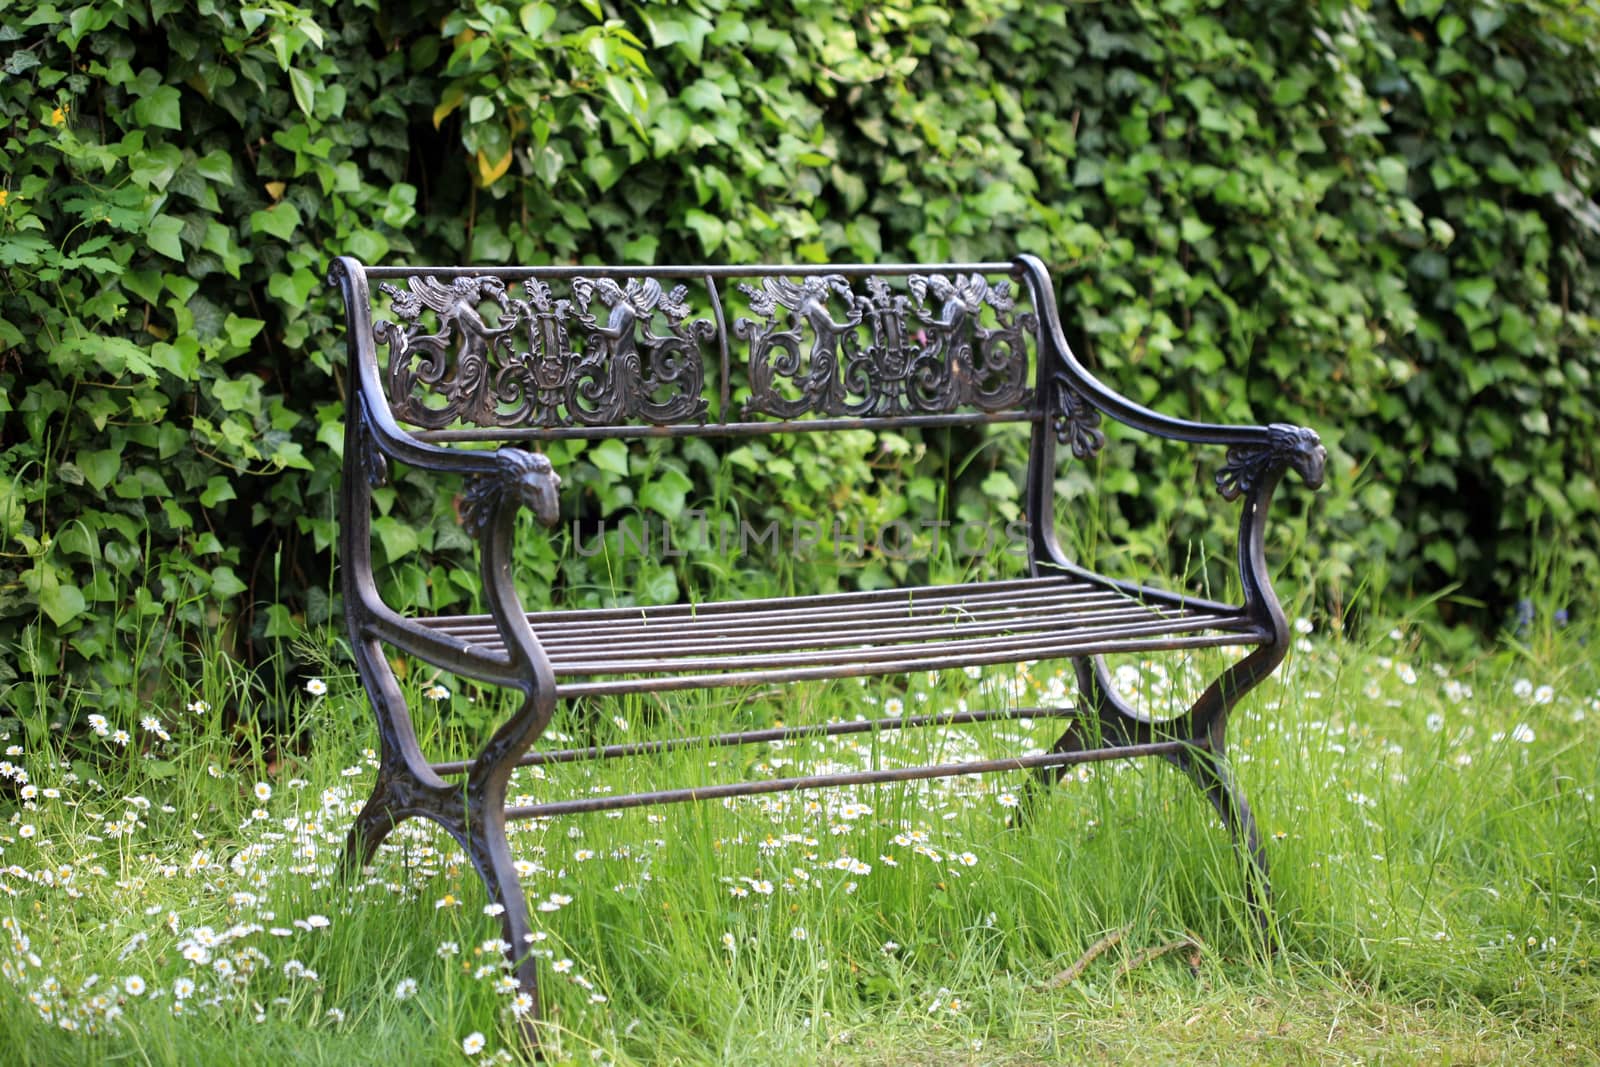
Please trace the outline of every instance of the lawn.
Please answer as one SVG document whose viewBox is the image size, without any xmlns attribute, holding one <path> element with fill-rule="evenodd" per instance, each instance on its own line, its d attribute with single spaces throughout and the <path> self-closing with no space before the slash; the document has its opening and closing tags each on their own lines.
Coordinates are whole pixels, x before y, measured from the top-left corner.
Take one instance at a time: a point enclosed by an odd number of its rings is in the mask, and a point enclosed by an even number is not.
<svg viewBox="0 0 1600 1067">
<path fill-rule="evenodd" d="M 519 825 L 513 837 L 540 928 L 548 1056 L 577 1063 L 765 1063 L 1344 1062 L 1595 1062 L 1600 1056 L 1600 676 L 1594 632 L 1544 627 L 1485 652 L 1437 660 L 1423 627 L 1405 623 L 1358 641 L 1305 624 L 1292 656 L 1235 714 L 1238 771 L 1260 820 L 1273 870 L 1279 951 L 1266 953 L 1242 905 L 1244 882 L 1225 834 L 1189 782 L 1161 763 L 1105 764 L 1076 771 L 1018 823 L 1021 774 L 687 805 Z M 303 741 L 281 746 L 235 724 L 236 678 L 218 661 L 199 669 L 188 698 L 132 724 L 95 721 L 71 738 L 43 729 L 0 739 L 0 1022 L 6 1063 L 444 1063 L 516 1061 L 516 1014 L 480 884 L 450 840 L 423 823 L 407 824 L 363 875 L 339 876 L 343 837 L 374 776 L 374 737 L 360 686 L 328 655 L 312 692 L 295 694 Z M 960 674 L 589 705 L 558 717 L 553 742 L 605 742 L 685 731 L 974 708 L 1047 706 L 1071 699 L 1058 664 Z M 1029 715 L 995 725 L 897 731 L 523 770 L 512 791 L 526 799 L 1015 753 L 1048 746 L 1059 721 Z M 409 678 L 431 756 L 458 755 L 494 711 L 488 696 L 414 670 Z M 1155 712 L 1172 706 L 1208 662 L 1203 656 L 1120 666 L 1119 677 Z M 1073 964 L 1108 935 L 1115 943 L 1081 968 Z"/>
</svg>

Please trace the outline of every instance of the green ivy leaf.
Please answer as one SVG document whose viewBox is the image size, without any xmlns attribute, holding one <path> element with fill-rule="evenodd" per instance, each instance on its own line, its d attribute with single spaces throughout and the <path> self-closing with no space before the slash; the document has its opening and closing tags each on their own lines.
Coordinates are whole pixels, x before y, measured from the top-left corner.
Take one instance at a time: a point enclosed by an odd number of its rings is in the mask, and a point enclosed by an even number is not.
<svg viewBox="0 0 1600 1067">
<path fill-rule="evenodd" d="M 162 290 L 162 277 L 159 271 L 147 270 L 149 271 L 129 271 L 121 277 L 122 286 L 151 305 L 159 303 Z"/>
<path fill-rule="evenodd" d="M 293 96 L 300 111 L 307 116 L 312 116 L 316 92 L 320 87 L 320 81 L 305 71 L 297 67 L 291 67 L 288 72 Z"/>
<path fill-rule="evenodd" d="M 287 200 L 282 200 L 267 209 L 255 211 L 250 215 L 251 233 L 256 234 L 264 233 L 283 241 L 288 241 L 302 221 L 299 211 L 293 203 Z"/>
<path fill-rule="evenodd" d="M 586 456 L 597 468 L 626 478 L 629 469 L 627 446 L 617 439 L 608 439 L 588 449 Z"/>
<path fill-rule="evenodd" d="M 671 567 L 656 565 L 643 567 L 638 588 L 638 597 L 643 604 L 670 604 L 677 601 L 679 590 L 676 574 Z"/>
<path fill-rule="evenodd" d="M 639 490 L 638 501 L 641 506 L 657 512 L 670 520 L 677 519 L 683 512 L 687 494 L 693 483 L 681 472 L 668 468 L 660 471 Z"/>
<path fill-rule="evenodd" d="M 210 509 L 225 501 L 236 499 L 236 495 L 230 479 L 221 475 L 213 475 L 207 481 L 206 487 L 200 494 L 199 499 L 203 507 Z"/>
<path fill-rule="evenodd" d="M 1407 188 L 1409 171 L 1405 159 L 1394 156 L 1380 158 L 1375 164 L 1380 180 L 1389 191 L 1403 194 Z"/>
<path fill-rule="evenodd" d="M 542 39 L 547 30 L 554 24 L 557 14 L 555 6 L 548 3 L 525 3 L 519 11 L 519 20 L 525 33 L 535 40 Z"/>
<path fill-rule="evenodd" d="M 185 258 L 181 238 L 183 226 L 181 220 L 165 215 L 159 215 L 150 223 L 146 232 L 146 242 L 151 249 L 171 259 L 181 261 Z"/>
<path fill-rule="evenodd" d="M 159 342 L 153 345 L 150 351 L 150 362 L 183 381 L 192 381 L 197 377 L 200 363 L 199 355 L 200 351 L 199 342 L 192 336 L 185 335 L 179 337 L 174 344 Z"/>
<path fill-rule="evenodd" d="M 146 94 L 133 105 L 134 118 L 140 125 L 153 126 L 179 131 L 182 127 L 179 89 L 172 86 L 162 85 Z"/>
<path fill-rule="evenodd" d="M 1003 500 L 1014 500 L 1018 498 L 1019 492 L 1016 480 L 1009 472 L 1002 470 L 995 470 L 985 477 L 981 485 L 982 491 L 992 499 Z"/>
<path fill-rule="evenodd" d="M 390 247 L 388 240 L 381 234 L 369 229 L 361 229 L 350 235 L 347 244 L 348 253 L 366 263 L 380 263 L 387 257 Z"/>
<path fill-rule="evenodd" d="M 302 633 L 302 628 L 286 605 L 280 604 L 268 605 L 266 616 L 265 636 L 269 638 L 280 638 L 291 639 L 297 637 Z"/>
<path fill-rule="evenodd" d="M 714 29 L 713 24 L 700 15 L 685 11 L 675 11 L 665 14 L 654 14 L 648 19 L 653 42 L 659 47 L 679 44 L 690 62 L 697 65 L 701 63 L 706 38 Z"/>
<path fill-rule="evenodd" d="M 1497 289 L 1494 280 L 1488 277 L 1461 279 L 1456 281 L 1454 286 L 1457 296 L 1473 307 L 1481 310 L 1485 308 Z"/>
<path fill-rule="evenodd" d="M 303 455 L 303 447 L 299 442 L 289 441 L 283 441 L 275 447 L 269 457 L 272 462 L 282 467 L 300 469 L 310 471 L 315 470 L 314 465 Z"/>
<path fill-rule="evenodd" d="M 298 270 L 290 274 L 279 272 L 272 275 L 268 282 L 268 294 L 291 308 L 298 309 L 305 306 L 312 291 L 318 287 L 320 282 L 316 275 L 307 270 Z"/>
<path fill-rule="evenodd" d="M 212 595 L 220 599 L 228 599 L 246 591 L 248 587 L 244 582 L 240 580 L 231 567 L 227 566 L 217 566 L 210 571 Z"/>
<path fill-rule="evenodd" d="M 213 394 L 224 409 L 231 412 L 243 410 L 253 414 L 260 411 L 261 380 L 253 375 L 247 374 L 238 379 L 220 379 L 212 383 L 211 390 Z"/>
<path fill-rule="evenodd" d="M 41 608 L 57 627 L 63 626 L 83 613 L 88 605 L 82 592 L 76 585 L 55 583 L 46 585 L 39 591 L 39 603 Z"/>
<path fill-rule="evenodd" d="M 687 105 L 701 111 L 714 113 L 722 110 L 726 104 L 726 99 L 719 85 L 707 78 L 699 78 L 680 93 L 680 99 Z"/>
<path fill-rule="evenodd" d="M 77 453 L 76 462 L 84 477 L 91 486 L 98 491 L 104 491 L 117 475 L 121 465 L 120 455 L 114 450 L 85 450 Z"/>
<path fill-rule="evenodd" d="M 194 165 L 197 172 L 210 181 L 230 186 L 234 185 L 233 162 L 231 158 L 224 150 L 216 149 L 195 160 Z"/>
<path fill-rule="evenodd" d="M 1190 244 L 1194 244 L 1213 236 L 1214 228 L 1195 217 L 1187 216 L 1181 220 L 1180 229 L 1180 234 L 1183 241 Z"/>
<path fill-rule="evenodd" d="M 264 320 L 253 318 L 244 318 L 229 312 L 225 318 L 223 328 L 230 346 L 241 349 L 248 348 L 252 341 L 261 331 L 265 325 Z"/>
<path fill-rule="evenodd" d="M 398 519 L 388 516 L 381 516 L 373 520 L 373 531 L 382 545 L 386 560 L 392 563 L 405 559 L 415 552 L 419 545 L 417 535 L 414 529 Z"/>
<path fill-rule="evenodd" d="M 698 235 L 703 251 L 709 254 L 722 245 L 725 231 L 723 221 L 698 209 L 691 209 L 684 216 L 684 223 Z"/>
</svg>

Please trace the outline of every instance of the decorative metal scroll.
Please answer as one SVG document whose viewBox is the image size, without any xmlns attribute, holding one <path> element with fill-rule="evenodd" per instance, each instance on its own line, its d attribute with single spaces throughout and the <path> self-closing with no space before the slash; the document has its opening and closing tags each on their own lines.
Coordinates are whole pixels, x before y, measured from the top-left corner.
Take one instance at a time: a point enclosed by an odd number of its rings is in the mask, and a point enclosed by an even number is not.
<svg viewBox="0 0 1600 1067">
<path fill-rule="evenodd" d="M 389 460 L 380 450 L 373 436 L 370 426 L 370 418 L 363 407 L 358 407 L 352 417 L 360 421 L 360 431 L 355 436 L 356 446 L 359 450 L 359 460 L 368 482 L 374 488 L 380 488 L 389 484 L 390 475 Z"/>
<path fill-rule="evenodd" d="M 395 318 L 374 323 L 374 340 L 388 348 L 386 382 L 391 409 L 398 420 L 430 430 L 461 422 L 487 427 L 617 425 L 636 420 L 657 424 L 703 421 L 705 416 L 703 343 L 717 335 L 711 319 L 689 319 L 686 285 L 664 293 L 657 280 L 571 279 L 569 297 L 558 298 L 542 279 L 527 279 L 519 298 L 494 276 L 459 277 L 444 283 L 431 276 L 417 276 L 400 286 L 381 284 Z M 490 324 L 481 311 L 491 301 L 500 310 Z M 604 310 L 604 321 L 590 310 L 597 297 Z M 427 311 L 438 328 L 430 332 Z"/>
<path fill-rule="evenodd" d="M 833 274 L 794 279 L 765 277 L 759 286 L 740 284 L 757 319 L 739 318 L 732 324 L 735 335 L 749 342 L 750 395 L 743 414 L 795 418 L 809 414 L 852 417 L 950 413 L 967 406 L 990 412 L 1016 408 L 1028 400 L 1026 336 L 1037 327 L 1032 312 L 1018 314 L 1008 281 L 989 282 L 982 276 L 909 275 L 906 292 L 894 290 L 882 276 L 865 279 L 866 294 L 857 293 L 843 275 Z M 985 325 L 986 306 L 994 325 Z"/>
<path fill-rule="evenodd" d="M 1101 428 L 1101 415 L 1084 394 L 1064 373 L 1057 371 L 1051 378 L 1051 402 L 1050 413 L 1052 428 L 1059 443 L 1070 446 L 1073 454 L 1079 460 L 1089 460 L 1102 449 L 1107 438 Z"/>
</svg>

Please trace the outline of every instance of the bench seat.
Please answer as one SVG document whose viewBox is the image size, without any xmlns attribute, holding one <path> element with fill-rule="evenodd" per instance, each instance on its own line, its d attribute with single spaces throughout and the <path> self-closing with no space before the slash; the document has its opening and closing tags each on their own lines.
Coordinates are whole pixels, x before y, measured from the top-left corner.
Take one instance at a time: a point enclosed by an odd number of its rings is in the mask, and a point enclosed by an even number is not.
<svg viewBox="0 0 1600 1067">
<path fill-rule="evenodd" d="M 529 613 L 527 618 L 555 671 L 560 697 L 572 697 L 870 675 L 1161 649 L 1254 645 L 1269 639 L 1258 624 L 1238 609 L 1063 575 L 1021 579 L 783 598 Z M 504 652 L 504 643 L 491 615 L 415 618 L 415 623 L 489 653 Z"/>
</svg>

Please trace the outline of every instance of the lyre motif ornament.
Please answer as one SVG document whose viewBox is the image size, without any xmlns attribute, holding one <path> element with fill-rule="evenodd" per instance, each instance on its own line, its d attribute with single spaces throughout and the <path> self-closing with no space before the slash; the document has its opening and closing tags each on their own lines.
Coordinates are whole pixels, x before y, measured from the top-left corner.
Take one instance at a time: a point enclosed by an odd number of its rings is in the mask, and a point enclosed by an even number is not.
<svg viewBox="0 0 1600 1067">
<path fill-rule="evenodd" d="M 1252 490 L 1267 472 L 1288 467 L 1297 471 L 1310 489 L 1320 488 L 1324 480 L 1326 452 L 1317 433 L 1310 429 L 1287 424 L 1273 424 L 1268 427 L 1268 441 L 1262 445 L 1233 447 L 1229 449 L 1224 467 L 1215 476 L 1216 485 L 1223 498 L 1231 501 Z"/>
<path fill-rule="evenodd" d="M 462 422 L 482 427 L 620 425 L 635 420 L 656 424 L 703 421 L 707 407 L 701 346 L 717 334 L 711 319 L 690 319 L 685 285 L 665 295 L 656 279 L 572 279 L 569 298 L 557 296 L 543 279 L 527 279 L 518 298 L 494 276 L 459 277 L 445 284 L 430 276 L 412 276 L 402 286 L 384 284 L 396 321 L 379 320 L 374 326 L 374 340 L 388 347 L 387 384 L 391 409 L 398 420 L 431 430 Z M 479 308 L 490 300 L 499 308 L 493 326 L 487 324 Z M 438 332 L 429 333 L 422 316 L 430 309 L 437 317 Z M 606 310 L 603 323 L 590 309 L 596 297 Z M 653 333 L 658 311 L 667 326 L 663 333 Z"/>
<path fill-rule="evenodd" d="M 699 344 L 716 336 L 713 322 L 701 318 L 685 325 L 687 286 L 680 285 L 664 296 L 656 279 L 629 279 L 625 287 L 604 276 L 596 280 L 577 278 L 571 286 L 579 308 L 576 318 L 588 331 L 582 359 L 575 368 L 566 396 L 568 413 L 579 422 L 590 425 L 613 425 L 633 416 L 657 425 L 702 420 L 709 404 L 702 394 L 704 379 Z M 611 311 L 604 326 L 587 311 L 594 294 Z M 658 306 L 667 320 L 669 335 L 657 336 L 649 328 Z"/>
<path fill-rule="evenodd" d="M 997 412 L 1026 403 L 1027 350 L 1024 336 L 1037 324 L 1032 313 L 1017 314 L 1008 281 L 990 283 L 982 276 L 910 275 L 906 291 L 895 291 L 882 276 L 867 277 L 865 295 L 857 293 L 843 275 L 811 275 L 796 281 L 780 277 L 762 278 L 760 286 L 739 285 L 759 319 L 738 318 L 733 325 L 735 335 L 748 341 L 751 395 L 744 405 L 744 414 L 796 418 L 809 414 L 853 417 L 951 413 L 964 406 Z M 982 325 L 985 306 L 993 313 L 994 327 Z"/>
<path fill-rule="evenodd" d="M 744 283 L 738 287 L 749 299 L 752 311 L 764 319 L 760 323 L 741 317 L 734 322 L 735 335 L 751 342 L 749 368 L 752 396 L 744 405 L 745 414 L 765 413 L 791 419 L 813 411 L 842 415 L 845 401 L 843 383 L 838 370 L 840 340 L 860 322 L 861 315 L 847 280 L 842 275 L 806 276 L 798 285 L 780 276 L 764 278 L 760 289 Z M 848 309 L 844 321 L 835 320 L 829 308 L 830 298 L 837 293 Z M 787 378 L 800 395 L 787 400 L 777 389 L 777 378 Z M 813 344 L 803 371 L 801 351 L 808 326 Z"/>
</svg>

